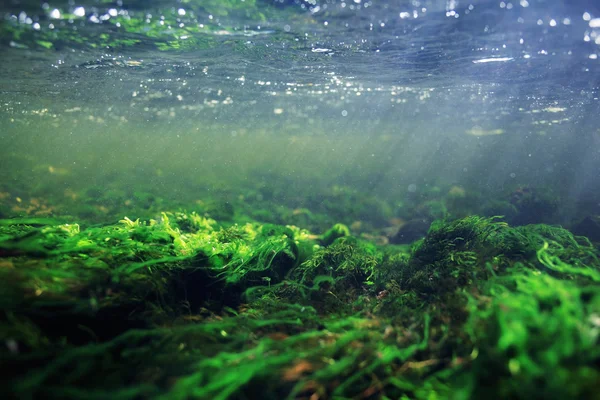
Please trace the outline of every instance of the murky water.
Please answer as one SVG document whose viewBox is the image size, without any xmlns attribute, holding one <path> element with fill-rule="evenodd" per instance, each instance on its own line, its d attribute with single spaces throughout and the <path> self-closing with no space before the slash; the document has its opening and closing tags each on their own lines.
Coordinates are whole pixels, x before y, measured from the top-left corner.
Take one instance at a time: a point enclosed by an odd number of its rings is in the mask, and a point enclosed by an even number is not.
<svg viewBox="0 0 600 400">
<path fill-rule="evenodd" d="M 567 222 L 597 210 L 599 153 L 598 90 L 600 83 L 600 9 L 593 2 L 525 1 L 276 1 L 259 1 L 47 2 L 14 1 L 2 4 L 0 87 L 3 192 L 5 196 L 72 197 L 90 187 L 140 190 L 185 205 L 216 189 L 240 197 L 251 188 L 285 185 L 287 193 L 275 199 L 295 207 L 310 207 L 303 194 L 338 185 L 382 198 L 394 207 L 410 198 L 430 198 L 432 190 L 447 193 L 454 185 L 490 198 L 506 198 L 519 187 L 545 188 L 561 198 L 561 212 L 556 222 Z M 10 217 L 15 213 L 7 206 L 3 212 Z"/>
</svg>

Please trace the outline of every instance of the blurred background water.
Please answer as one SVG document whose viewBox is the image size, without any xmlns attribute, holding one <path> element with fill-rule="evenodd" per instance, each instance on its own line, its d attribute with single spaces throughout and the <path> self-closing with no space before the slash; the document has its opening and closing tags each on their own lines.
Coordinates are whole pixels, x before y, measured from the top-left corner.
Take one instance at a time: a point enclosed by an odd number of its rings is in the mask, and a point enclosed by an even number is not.
<svg viewBox="0 0 600 400">
<path fill-rule="evenodd" d="M 473 213 L 513 215 L 512 223 L 550 222 L 572 225 L 600 213 L 600 105 L 600 6 L 599 2 L 550 0 L 476 1 L 288 0 L 24 1 L 2 1 L 0 8 L 0 215 L 6 218 L 21 215 L 67 215 L 114 222 L 114 215 L 144 216 L 170 204 L 188 208 L 207 207 L 207 198 L 249 206 L 252 218 L 272 220 L 276 206 L 290 209 L 277 220 L 322 229 L 311 215 L 320 212 L 360 230 L 360 224 L 380 229 L 414 220 Z M 352 203 L 366 211 L 349 211 Z M 227 218 L 227 206 L 218 207 Z"/>
</svg>

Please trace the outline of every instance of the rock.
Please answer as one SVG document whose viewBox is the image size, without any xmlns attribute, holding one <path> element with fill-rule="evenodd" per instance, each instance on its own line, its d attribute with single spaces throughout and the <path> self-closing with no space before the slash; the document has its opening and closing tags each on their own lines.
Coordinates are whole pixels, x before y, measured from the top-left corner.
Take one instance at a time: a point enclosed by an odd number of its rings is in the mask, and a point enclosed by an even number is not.
<svg viewBox="0 0 600 400">
<path fill-rule="evenodd" d="M 395 235 L 390 238 L 390 243 L 395 244 L 402 244 L 411 243 L 424 237 L 427 233 L 432 222 L 428 219 L 419 218 L 410 220 L 400 227 Z"/>
<path fill-rule="evenodd" d="M 573 226 L 572 231 L 575 235 L 585 236 L 589 239 L 594 242 L 600 242 L 600 216 L 587 216 L 581 221 L 577 224 Z"/>
</svg>

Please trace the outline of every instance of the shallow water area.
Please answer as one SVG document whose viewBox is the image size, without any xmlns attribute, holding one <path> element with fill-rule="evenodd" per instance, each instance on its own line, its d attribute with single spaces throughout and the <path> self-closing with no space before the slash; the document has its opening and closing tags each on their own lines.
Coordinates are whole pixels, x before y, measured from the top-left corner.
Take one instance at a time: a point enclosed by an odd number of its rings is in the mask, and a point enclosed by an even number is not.
<svg viewBox="0 0 600 400">
<path fill-rule="evenodd" d="M 433 186 L 461 185 L 496 195 L 508 185 L 553 185 L 555 181 L 570 182 L 559 186 L 563 196 L 578 199 L 583 191 L 597 191 L 592 172 L 597 166 L 597 154 L 589 144 L 597 142 L 597 128 L 593 118 L 597 103 L 597 35 L 591 6 L 584 4 L 569 7 L 487 2 L 476 4 L 421 2 L 392 5 L 385 2 L 326 2 L 315 4 L 299 3 L 155 3 L 42 5 L 17 4 L 4 11 L 2 73 L 4 136 L 14 156 L 33 153 L 40 164 L 59 165 L 76 175 L 91 167 L 99 176 L 114 168 L 124 171 L 154 168 L 190 182 L 202 180 L 205 171 L 227 185 L 230 177 L 226 170 L 262 170 L 277 175 L 344 184 L 394 199 L 405 196 L 411 183 L 422 192 Z M 227 153 L 206 160 L 203 154 Z M 270 151 L 284 157 L 267 156 Z"/>
<path fill-rule="evenodd" d="M 592 1 L 409 1 L 344 0 L 12 1 L 0 4 L 0 240 L 0 354 L 13 372 L 0 380 L 0 393 L 13 397 L 76 398 L 90 394 L 99 398 L 402 398 L 584 398 L 596 393 L 599 361 L 600 123 L 600 7 Z"/>
</svg>

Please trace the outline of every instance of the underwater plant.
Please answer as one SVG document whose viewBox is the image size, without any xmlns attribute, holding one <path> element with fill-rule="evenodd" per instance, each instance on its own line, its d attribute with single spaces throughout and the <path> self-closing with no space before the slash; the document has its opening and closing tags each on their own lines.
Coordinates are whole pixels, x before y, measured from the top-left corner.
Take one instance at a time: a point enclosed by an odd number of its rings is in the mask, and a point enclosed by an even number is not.
<svg viewBox="0 0 600 400">
<path fill-rule="evenodd" d="M 298 227 L 250 222 L 242 224 L 222 223 L 194 212 L 163 212 L 157 219 L 147 220 L 124 218 L 116 224 L 84 227 L 77 224 L 63 224 L 51 219 L 17 219 L 0 223 L 0 334 L 5 345 L 0 351 L 5 374 L 0 383 L 1 394 L 11 397 L 78 398 L 91 393 L 94 397 L 209 398 L 400 398 L 428 399 L 432 397 L 593 398 L 598 380 L 600 272 L 596 249 L 590 242 L 559 227 L 536 225 L 513 227 L 494 218 L 472 217 L 434 222 L 426 236 L 411 246 L 380 245 L 351 236 L 346 226 L 339 224 L 320 237 Z"/>
</svg>

